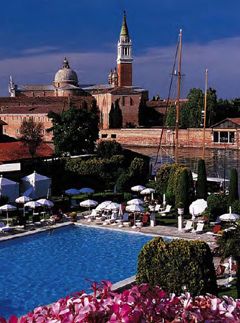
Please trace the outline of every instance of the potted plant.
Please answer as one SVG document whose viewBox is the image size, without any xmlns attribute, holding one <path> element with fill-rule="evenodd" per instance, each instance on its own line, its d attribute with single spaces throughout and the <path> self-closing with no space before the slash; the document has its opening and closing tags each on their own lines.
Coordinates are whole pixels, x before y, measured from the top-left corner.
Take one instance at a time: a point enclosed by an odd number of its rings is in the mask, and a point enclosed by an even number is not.
<svg viewBox="0 0 240 323">
<path fill-rule="evenodd" d="M 178 215 L 183 215 L 184 213 L 184 204 L 181 202 L 180 201 L 177 205 L 178 213 Z"/>
<path fill-rule="evenodd" d="M 75 212 L 71 212 L 70 214 L 71 220 L 72 222 L 76 222 L 77 220 L 77 213 Z"/>
</svg>

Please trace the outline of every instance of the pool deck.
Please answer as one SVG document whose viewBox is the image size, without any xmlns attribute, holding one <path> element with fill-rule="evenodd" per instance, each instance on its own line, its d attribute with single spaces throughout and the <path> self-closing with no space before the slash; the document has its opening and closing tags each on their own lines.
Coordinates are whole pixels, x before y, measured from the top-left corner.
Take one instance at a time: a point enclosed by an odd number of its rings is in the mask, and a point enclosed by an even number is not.
<svg viewBox="0 0 240 323">
<path fill-rule="evenodd" d="M 152 227 L 149 226 L 140 228 L 134 229 L 130 227 L 123 227 L 119 228 L 118 225 L 105 225 L 103 224 L 99 225 L 96 221 L 89 222 L 84 219 L 82 219 L 75 223 L 69 222 L 60 223 L 49 226 L 40 227 L 35 229 L 13 234 L 2 235 L 0 238 L 0 242 L 3 241 L 10 240 L 22 237 L 33 235 L 42 232 L 54 230 L 60 228 L 71 225 L 83 225 L 83 226 L 99 228 L 111 230 L 116 230 L 124 232 L 146 234 L 156 236 L 160 236 L 170 238 L 178 238 L 190 240 L 199 240 L 207 242 L 210 246 L 214 246 L 216 242 L 216 236 L 209 234 L 203 233 L 199 234 L 190 232 L 178 231 L 177 227 L 169 226 L 159 226 L 159 225 Z"/>
<path fill-rule="evenodd" d="M 163 226 L 157 225 L 153 227 L 150 227 L 150 226 L 134 229 L 130 227 L 122 227 L 120 228 L 116 225 L 106 225 L 102 224 L 100 225 L 95 222 L 96 221 L 88 222 L 88 221 L 84 219 L 77 221 L 77 225 L 82 225 L 91 227 L 108 229 L 112 230 L 116 230 L 125 232 L 138 233 L 148 234 L 156 236 L 160 236 L 170 238 L 178 238 L 190 240 L 199 240 L 207 242 L 210 246 L 214 245 L 216 242 L 216 236 L 212 235 L 213 234 L 201 233 L 194 233 L 190 232 L 178 231 L 178 228 L 173 226 Z"/>
</svg>

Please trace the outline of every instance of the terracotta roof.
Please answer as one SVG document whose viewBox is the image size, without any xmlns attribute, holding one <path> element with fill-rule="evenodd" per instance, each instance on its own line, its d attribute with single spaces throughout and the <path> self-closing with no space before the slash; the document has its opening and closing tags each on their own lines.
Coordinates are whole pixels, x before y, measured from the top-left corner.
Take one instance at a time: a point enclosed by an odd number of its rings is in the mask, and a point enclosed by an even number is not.
<svg viewBox="0 0 240 323">
<path fill-rule="evenodd" d="M 69 99 L 66 97 L 39 97 L 31 98 L 27 97 L 11 98 L 0 98 L 0 115 L 13 114 L 46 114 L 50 111 L 53 111 L 57 113 L 60 113 L 69 106 Z M 80 109 L 84 101 L 88 104 L 91 104 L 94 99 L 91 95 L 86 95 L 82 96 L 70 97 L 70 105 L 74 105 Z"/>
<path fill-rule="evenodd" d="M 211 128 L 213 128 L 217 127 L 227 121 L 229 121 L 238 126 L 240 126 L 240 118 L 224 118 L 226 119 L 219 121 L 221 122 L 218 122 L 213 125 L 211 125 Z"/>
<path fill-rule="evenodd" d="M 25 146 L 22 142 L 18 141 L 14 142 L 4 143 L 0 143 L 0 163 L 6 162 L 9 161 L 17 161 L 31 158 L 31 156 L 28 150 L 27 146 Z M 36 157 L 51 157 L 54 153 L 53 149 L 47 144 L 46 143 L 42 143 L 38 148 L 36 153 Z"/>
<path fill-rule="evenodd" d="M 7 125 L 7 123 L 0 119 L 0 125 Z"/>
<path fill-rule="evenodd" d="M 240 118 L 227 118 L 227 120 L 229 120 L 234 123 L 240 125 Z"/>
</svg>

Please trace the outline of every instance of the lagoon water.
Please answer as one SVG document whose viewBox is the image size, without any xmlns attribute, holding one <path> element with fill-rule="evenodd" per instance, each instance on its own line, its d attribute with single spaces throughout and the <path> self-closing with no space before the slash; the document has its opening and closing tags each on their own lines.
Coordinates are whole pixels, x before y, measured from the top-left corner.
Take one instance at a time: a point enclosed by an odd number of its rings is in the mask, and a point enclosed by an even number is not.
<svg viewBox="0 0 240 323">
<path fill-rule="evenodd" d="M 238 150 L 222 149 L 205 149 L 205 159 L 207 174 L 207 176 L 216 177 L 229 178 L 231 168 L 236 168 L 240 176 L 240 160 L 239 162 L 240 153 Z M 190 167 L 193 172 L 197 172 L 197 167 L 198 161 L 202 156 L 202 149 L 196 148 L 179 148 L 179 163 L 183 163 Z M 157 152 L 157 147 L 153 148 L 153 147 L 148 148 L 146 147 L 127 147 L 130 149 L 148 156 L 151 157 L 151 162 L 154 166 L 156 160 Z M 161 163 L 165 163 L 174 160 L 174 150 L 171 148 L 167 148 L 163 147 L 165 148 L 160 150 L 158 160 L 157 167 L 159 167 Z"/>
</svg>

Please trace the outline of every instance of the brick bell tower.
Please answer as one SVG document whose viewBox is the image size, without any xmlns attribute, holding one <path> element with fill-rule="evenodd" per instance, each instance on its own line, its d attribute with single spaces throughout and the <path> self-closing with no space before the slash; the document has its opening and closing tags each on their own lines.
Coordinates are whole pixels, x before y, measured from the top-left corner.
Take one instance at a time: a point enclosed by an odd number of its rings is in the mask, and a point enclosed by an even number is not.
<svg viewBox="0 0 240 323">
<path fill-rule="evenodd" d="M 118 86 L 132 86 L 132 60 L 133 62 L 132 55 L 132 43 L 130 39 L 126 20 L 126 12 L 124 11 L 123 21 L 122 24 L 119 41 L 118 42 L 118 51 L 117 62 L 118 82 Z"/>
</svg>

